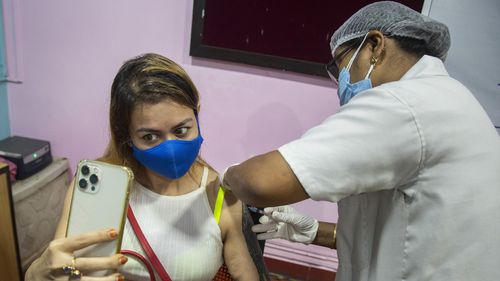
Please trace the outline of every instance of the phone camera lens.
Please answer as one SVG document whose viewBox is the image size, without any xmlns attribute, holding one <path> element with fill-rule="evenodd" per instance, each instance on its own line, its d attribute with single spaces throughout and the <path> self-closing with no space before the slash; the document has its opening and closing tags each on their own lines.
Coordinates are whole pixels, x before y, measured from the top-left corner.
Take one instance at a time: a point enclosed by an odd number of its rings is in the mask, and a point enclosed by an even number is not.
<svg viewBox="0 0 500 281">
<path fill-rule="evenodd" d="M 92 184 L 96 184 L 98 181 L 98 176 L 94 174 L 92 174 L 89 179 Z"/>
<path fill-rule="evenodd" d="M 91 191 L 95 191 L 95 186 L 92 186 L 91 189 Z"/>
<path fill-rule="evenodd" d="M 84 165 L 81 169 L 81 173 L 84 175 L 88 175 L 90 171 L 89 167 L 86 165 Z"/>
<path fill-rule="evenodd" d="M 87 188 L 88 182 L 87 184 L 87 180 L 83 179 L 80 179 L 79 182 L 79 187 L 83 189 Z"/>
</svg>

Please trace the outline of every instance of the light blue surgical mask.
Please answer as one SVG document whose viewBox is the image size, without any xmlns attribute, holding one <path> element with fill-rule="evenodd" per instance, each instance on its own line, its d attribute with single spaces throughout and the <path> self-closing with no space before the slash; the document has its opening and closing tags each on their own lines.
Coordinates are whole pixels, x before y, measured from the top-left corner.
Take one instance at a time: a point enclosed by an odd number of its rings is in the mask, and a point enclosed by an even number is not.
<svg viewBox="0 0 500 281">
<path fill-rule="evenodd" d="M 132 147 L 134 156 L 136 160 L 146 167 L 159 174 L 170 179 L 177 179 L 185 175 L 196 159 L 198 155 L 203 139 L 198 125 L 199 136 L 192 140 L 167 140 L 154 147 L 148 149 L 142 150 L 133 145 Z"/>
<path fill-rule="evenodd" d="M 350 99 L 359 93 L 365 90 L 372 88 L 372 84 L 370 79 L 370 75 L 374 68 L 375 64 L 376 63 L 372 62 L 368 71 L 364 79 L 354 83 L 350 83 L 350 75 L 349 71 L 356 57 L 363 45 L 367 37 L 368 33 L 367 33 L 359 46 L 351 58 L 347 66 L 342 69 L 339 75 L 338 86 L 338 94 L 341 107 L 342 106 L 347 103 L 348 103 Z"/>
</svg>

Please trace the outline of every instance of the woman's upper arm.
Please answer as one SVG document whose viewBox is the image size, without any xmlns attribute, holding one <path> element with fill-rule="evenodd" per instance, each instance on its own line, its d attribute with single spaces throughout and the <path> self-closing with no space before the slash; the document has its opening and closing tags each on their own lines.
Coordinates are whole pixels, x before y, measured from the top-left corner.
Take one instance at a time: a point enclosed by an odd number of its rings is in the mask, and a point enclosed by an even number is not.
<svg viewBox="0 0 500 281">
<path fill-rule="evenodd" d="M 259 276 L 256 268 L 248 250 L 242 227 L 242 203 L 229 192 L 225 193 L 225 200 L 221 216 L 220 223 L 224 248 L 224 259 L 231 275 L 236 280 L 259 280 Z"/>
<path fill-rule="evenodd" d="M 64 238 L 66 235 L 66 231 L 72 199 L 74 182 L 75 180 L 73 179 L 68 187 L 66 195 L 62 212 L 57 228 L 55 234 L 55 238 L 53 239 Z"/>
</svg>

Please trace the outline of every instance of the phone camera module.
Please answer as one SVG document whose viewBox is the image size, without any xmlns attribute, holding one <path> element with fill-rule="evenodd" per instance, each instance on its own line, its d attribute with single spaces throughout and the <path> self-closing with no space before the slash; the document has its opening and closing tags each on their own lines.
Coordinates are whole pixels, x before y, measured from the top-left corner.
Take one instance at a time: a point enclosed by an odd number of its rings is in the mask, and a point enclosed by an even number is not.
<svg viewBox="0 0 500 281">
<path fill-rule="evenodd" d="M 79 182 L 79 187 L 83 189 L 87 188 L 88 184 L 87 180 L 83 179 L 80 179 Z"/>
<path fill-rule="evenodd" d="M 90 170 L 88 166 L 86 165 L 84 165 L 81 169 L 81 173 L 86 176 L 87 175 L 90 173 Z"/>
<path fill-rule="evenodd" d="M 98 181 L 98 176 L 96 174 L 92 174 L 89 178 L 90 182 L 95 185 Z"/>
</svg>

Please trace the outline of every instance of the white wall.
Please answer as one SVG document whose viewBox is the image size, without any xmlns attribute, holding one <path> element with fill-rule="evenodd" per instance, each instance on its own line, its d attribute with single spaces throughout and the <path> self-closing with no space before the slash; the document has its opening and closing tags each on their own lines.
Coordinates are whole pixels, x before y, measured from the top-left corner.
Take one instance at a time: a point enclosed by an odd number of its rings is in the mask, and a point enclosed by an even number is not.
<svg viewBox="0 0 500 281">
<path fill-rule="evenodd" d="M 466 85 L 473 93 L 485 109 L 496 126 L 500 126 L 500 9 L 500 0 L 432 0 L 429 16 L 448 25 L 451 35 L 451 47 L 445 63 L 450 75 Z"/>
</svg>

